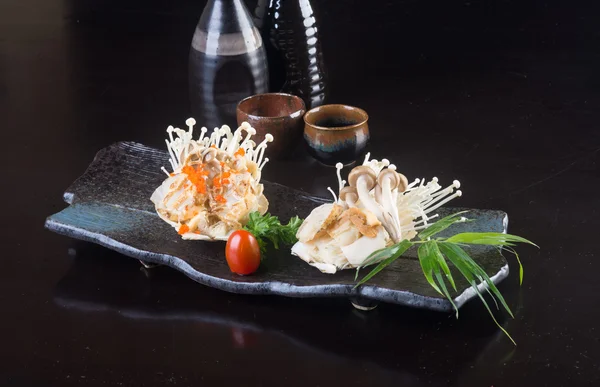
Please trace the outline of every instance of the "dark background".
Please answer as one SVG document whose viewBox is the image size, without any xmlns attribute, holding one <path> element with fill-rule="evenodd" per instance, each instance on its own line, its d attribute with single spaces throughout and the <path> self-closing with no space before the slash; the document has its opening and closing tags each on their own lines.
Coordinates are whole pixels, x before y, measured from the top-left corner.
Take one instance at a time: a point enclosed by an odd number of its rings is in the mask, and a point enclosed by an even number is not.
<svg viewBox="0 0 600 387">
<path fill-rule="evenodd" d="M 537 241 L 542 249 L 520 248 L 525 267 L 525 283 L 519 288 L 516 262 L 510 257 L 511 275 L 500 287 L 517 318 L 498 317 L 519 344 L 516 348 L 500 333 L 478 301 L 467 304 L 456 321 L 453 317 L 385 304 L 368 314 L 354 311 L 346 300 L 307 300 L 233 295 L 206 288 L 167 268 L 141 271 L 139 263 L 102 248 L 56 235 L 42 229 L 45 217 L 65 207 L 60 194 L 83 172 L 98 150 L 116 141 L 131 140 L 162 148 L 167 125 L 182 125 L 188 116 L 187 58 L 190 41 L 205 2 L 185 0 L 4 0 L 0 2 L 0 127 L 2 131 L 2 265 L 0 271 L 0 384 L 10 386 L 55 385 L 203 385 L 326 386 L 330 385 L 475 386 L 582 386 L 600 383 L 598 249 L 597 245 L 600 131 L 600 37 L 599 8 L 595 2 L 539 1 L 315 1 L 332 92 L 330 101 L 363 107 L 369 114 L 374 156 L 390 158 L 408 178 L 438 176 L 442 181 L 461 180 L 464 196 L 455 205 L 506 210 L 510 217 L 509 232 Z M 325 185 L 336 183 L 332 170 L 305 160 L 269 164 L 265 178 L 323 196 Z"/>
</svg>

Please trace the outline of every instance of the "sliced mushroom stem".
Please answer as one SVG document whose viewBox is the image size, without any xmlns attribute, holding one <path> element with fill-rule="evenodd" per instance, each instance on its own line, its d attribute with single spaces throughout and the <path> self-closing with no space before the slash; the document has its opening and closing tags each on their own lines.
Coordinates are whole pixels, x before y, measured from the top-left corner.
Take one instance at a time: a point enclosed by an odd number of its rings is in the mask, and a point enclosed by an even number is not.
<svg viewBox="0 0 600 387">
<path fill-rule="evenodd" d="M 395 242 L 399 242 L 402 236 L 401 233 L 400 222 L 397 205 L 393 197 L 393 190 L 391 184 L 390 178 L 384 178 L 382 182 L 382 205 L 387 212 L 391 215 L 393 222 L 393 227 L 395 228 L 395 232 L 396 238 L 393 238 Z"/>
<path fill-rule="evenodd" d="M 370 195 L 367 183 L 366 178 L 360 176 L 357 181 L 357 190 L 360 202 L 362 203 L 367 210 L 375 215 L 388 231 L 389 234 L 390 230 L 387 229 L 390 228 L 389 222 L 390 218 L 385 216 L 383 209 Z"/>
</svg>

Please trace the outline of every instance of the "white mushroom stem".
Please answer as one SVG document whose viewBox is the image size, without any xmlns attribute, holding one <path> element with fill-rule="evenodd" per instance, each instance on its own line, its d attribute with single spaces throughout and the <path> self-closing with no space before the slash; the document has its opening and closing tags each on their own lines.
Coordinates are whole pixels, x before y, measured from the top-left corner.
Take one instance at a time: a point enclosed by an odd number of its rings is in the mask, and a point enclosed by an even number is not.
<svg viewBox="0 0 600 387">
<path fill-rule="evenodd" d="M 202 127 L 201 129 L 201 133 L 197 141 L 200 142 L 202 142 L 205 134 L 207 132 L 207 128 L 206 127 Z"/>
<path fill-rule="evenodd" d="M 411 183 L 412 187 L 399 196 L 397 202 L 398 207 L 402 209 L 402 216 L 400 216 L 400 223 L 404 226 L 402 229 L 403 233 L 413 230 L 415 231 L 429 227 L 428 222 L 438 214 L 428 215 L 451 200 L 462 195 L 462 191 L 453 191 L 460 186 L 460 182 L 455 181 L 448 187 L 442 190 L 438 183 L 438 179 L 434 177 L 431 181 L 425 184 L 423 179 L 420 180 L 420 184 L 416 186 L 415 182 Z M 421 220 L 415 222 L 419 217 Z"/>
<path fill-rule="evenodd" d="M 418 178 L 416 178 L 413 182 L 408 185 L 406 190 L 404 191 L 407 192 L 408 192 L 414 188 L 421 180 Z"/>
<path fill-rule="evenodd" d="M 419 231 L 420 230 L 425 229 L 431 226 L 431 224 L 428 224 L 428 221 L 439 216 L 439 214 L 435 214 L 434 216 L 428 218 L 427 220 L 423 219 L 415 223 L 412 223 L 411 227 L 408 228 L 411 229 L 415 231 Z"/>
<path fill-rule="evenodd" d="M 263 161 L 260 165 L 259 163 L 258 169 L 262 171 L 263 168 L 269 160 L 269 158 L 265 158 L 264 161 L 264 163 Z"/>
<path fill-rule="evenodd" d="M 343 168 L 343 164 L 341 163 L 337 163 L 336 166 L 336 172 L 338 180 L 338 195 L 344 187 L 346 183 L 346 181 L 342 179 L 341 175 L 341 171 Z M 337 202 L 337 198 L 335 194 L 334 193 L 335 202 Z"/>
<path fill-rule="evenodd" d="M 171 148 L 171 144 L 170 144 L 169 140 L 165 140 L 170 157 L 169 161 L 173 170 L 174 171 L 178 169 L 178 163 L 176 158 Z"/>
<path fill-rule="evenodd" d="M 220 132 L 219 128 L 215 127 L 210 137 L 209 143 L 208 144 L 209 146 L 213 145 L 217 146 L 216 145 L 219 140 L 220 136 Z"/>
<path fill-rule="evenodd" d="M 252 161 L 254 160 L 255 150 L 256 145 L 254 141 L 253 140 L 249 140 L 245 148 L 246 152 L 246 158 L 248 161 Z"/>
<path fill-rule="evenodd" d="M 173 126 L 169 125 L 167 129 L 167 134 L 168 132 L 169 138 L 171 143 L 174 142 L 173 136 L 172 132 L 173 134 L 173 128 L 174 130 Z"/>
<path fill-rule="evenodd" d="M 231 155 L 237 150 L 241 136 L 242 127 L 239 127 L 233 134 L 232 138 L 229 141 L 227 145 L 226 152 Z"/>
<path fill-rule="evenodd" d="M 334 203 L 337 203 L 338 202 L 338 198 L 335 193 L 331 188 L 332 187 L 327 187 L 327 189 L 332 195 L 334 199 Z"/>
<path fill-rule="evenodd" d="M 431 194 L 427 200 L 423 201 L 423 206 L 426 207 L 430 207 L 444 198 L 448 195 L 454 192 L 454 189 L 457 188 L 454 184 L 447 187 L 447 188 L 433 194 Z"/>
<path fill-rule="evenodd" d="M 370 153 L 369 151 L 365 156 L 365 158 L 362 165 L 368 165 L 369 161 Z"/>
<path fill-rule="evenodd" d="M 360 202 L 364 205 L 366 209 L 372 213 L 385 225 L 388 219 L 384 215 L 382 208 L 374 199 L 370 194 L 368 188 L 365 178 L 361 176 L 357 179 L 356 186 Z"/>
<path fill-rule="evenodd" d="M 243 122 L 234 133 L 229 126 L 225 125 L 219 128 L 217 127 L 207 136 L 208 131 L 206 127 L 201 127 L 201 133 L 197 140 L 193 140 L 193 130 L 197 120 L 190 118 L 185 121 L 189 130 L 184 130 L 171 126 L 167 128 L 168 137 L 165 141 L 169 155 L 169 162 L 174 173 L 179 173 L 184 164 L 189 162 L 191 155 L 199 155 L 202 159 L 209 153 L 215 152 L 214 157 L 219 152 L 223 151 L 231 155 L 241 148 L 244 148 L 245 152 L 244 159 L 255 161 L 259 169 L 263 168 L 269 159 L 264 159 L 265 150 L 267 143 L 273 141 L 273 135 L 267 134 L 265 139 L 258 147 L 250 138 L 256 134 L 256 130 L 250 126 L 248 122 Z M 241 143 L 243 129 L 247 133 L 244 139 Z M 163 172 L 169 175 L 168 171 L 163 168 Z M 221 154 L 220 157 L 225 155 Z"/>
<path fill-rule="evenodd" d="M 191 135 L 193 131 L 193 128 L 196 123 L 196 120 L 193 118 L 189 118 L 186 120 L 186 124 L 189 128 L 188 134 L 189 133 Z"/>
<path fill-rule="evenodd" d="M 348 179 L 351 186 L 356 188 L 356 190 L 360 203 L 380 221 L 392 238 L 392 240 L 398 241 L 398 229 L 395 225 L 391 215 L 383 209 L 381 205 L 370 195 L 370 190 L 378 184 L 376 180 L 377 176 L 371 167 L 366 165 L 362 165 L 354 168 L 350 173 Z"/>
<path fill-rule="evenodd" d="M 346 202 L 349 208 L 357 207 L 356 202 L 357 201 L 352 201 L 352 200 L 348 198 L 347 197 Z"/>
<path fill-rule="evenodd" d="M 398 191 L 396 187 L 392 191 L 390 177 L 386 177 L 382 176 L 383 178 L 381 190 L 382 190 L 382 205 L 385 211 L 386 211 L 392 216 L 393 222 L 391 226 L 395 227 L 397 234 L 398 240 L 394 242 L 400 241 L 402 237 L 400 222 L 397 204 L 394 199 L 393 191 Z M 396 166 L 390 165 L 390 170 L 395 170 Z"/>
<path fill-rule="evenodd" d="M 242 142 L 239 147 L 244 148 L 247 153 L 248 149 L 252 147 L 250 137 L 251 139 L 251 136 L 256 134 L 256 130 L 250 126 L 247 122 L 243 122 L 240 128 L 243 128 L 247 133 L 247 134 L 245 138 Z"/>
<path fill-rule="evenodd" d="M 219 141 L 217 141 L 216 145 L 219 149 L 224 150 L 226 150 L 226 148 L 233 136 L 233 135 L 229 126 L 225 125 L 223 125 L 220 130 L 220 135 L 222 136 L 222 140 L 219 145 Z"/>
<path fill-rule="evenodd" d="M 205 147 L 209 147 L 212 139 L 212 135 L 208 136 L 205 136 L 202 141 L 202 146 Z"/>
<path fill-rule="evenodd" d="M 425 209 L 425 214 L 427 214 L 435 210 L 448 202 L 456 197 L 458 197 L 462 196 L 462 192 L 459 190 L 453 194 L 449 196 L 445 199 L 434 206 L 429 208 L 426 211 Z"/>
<path fill-rule="evenodd" d="M 270 134 L 266 134 L 265 139 L 256 147 L 254 155 L 254 161 L 259 165 L 261 164 L 264 154 L 268 142 L 272 142 L 274 137 Z"/>
</svg>

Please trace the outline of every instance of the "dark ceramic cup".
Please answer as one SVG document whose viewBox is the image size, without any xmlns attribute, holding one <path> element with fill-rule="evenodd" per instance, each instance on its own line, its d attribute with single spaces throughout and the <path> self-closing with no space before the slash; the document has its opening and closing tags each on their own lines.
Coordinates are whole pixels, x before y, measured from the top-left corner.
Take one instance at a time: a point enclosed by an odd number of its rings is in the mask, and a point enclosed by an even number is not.
<svg viewBox="0 0 600 387">
<path fill-rule="evenodd" d="M 269 144 L 265 152 L 266 157 L 273 159 L 281 159 L 290 154 L 301 140 L 304 123 L 302 118 L 306 111 L 304 101 L 300 98 L 291 94 L 279 93 L 265 93 L 248 97 L 239 102 L 236 112 L 238 125 L 245 121 L 258 131 L 252 140 L 257 144 L 264 140 L 266 134 L 270 133 L 274 138 L 273 142 Z"/>
<path fill-rule="evenodd" d="M 317 107 L 308 111 L 304 117 L 304 137 L 310 154 L 322 163 L 329 165 L 335 165 L 338 161 L 346 165 L 351 164 L 363 155 L 369 140 L 368 116 L 366 112 L 359 108 L 346 105 L 331 104 Z"/>
</svg>

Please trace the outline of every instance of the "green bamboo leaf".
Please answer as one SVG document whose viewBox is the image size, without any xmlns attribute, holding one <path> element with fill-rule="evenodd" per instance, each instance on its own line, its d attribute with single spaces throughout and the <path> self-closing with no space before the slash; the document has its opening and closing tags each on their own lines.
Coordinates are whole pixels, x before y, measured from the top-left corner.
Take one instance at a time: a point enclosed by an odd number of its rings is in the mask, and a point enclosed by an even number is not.
<svg viewBox="0 0 600 387">
<path fill-rule="evenodd" d="M 520 286 L 522 286 L 524 273 L 523 265 L 522 264 L 518 254 L 514 248 L 510 247 L 503 246 L 502 248 L 508 250 L 506 251 L 512 252 L 515 256 L 519 265 L 519 272 Z"/>
<path fill-rule="evenodd" d="M 512 313 L 507 304 L 505 303 L 503 298 L 485 271 L 469 256 L 467 252 L 463 250 L 460 246 L 445 242 L 442 242 L 440 246 L 441 249 L 448 248 L 452 250 L 454 255 L 464 264 L 466 269 L 469 270 L 472 275 L 472 278 L 477 280 L 481 283 L 486 282 L 488 285 L 490 290 L 498 297 L 512 317 Z"/>
<path fill-rule="evenodd" d="M 443 293 L 450 302 L 452 305 L 455 311 L 456 316 L 457 320 L 459 314 L 458 309 L 449 293 L 444 281 L 444 278 L 439 270 L 437 270 L 436 272 L 435 270 L 435 275 L 440 288 L 442 289 Z"/>
<path fill-rule="evenodd" d="M 454 235 L 446 240 L 447 242 L 486 245 L 514 246 L 514 243 L 527 243 L 539 248 L 536 244 L 524 238 L 515 235 L 491 232 L 480 233 L 474 232 L 467 233 L 461 233 Z"/>
<path fill-rule="evenodd" d="M 471 268 L 468 262 L 465 262 L 460 255 L 458 255 L 450 246 L 461 248 L 448 243 L 439 244 L 440 249 L 457 268 L 469 283 L 476 293 L 484 305 L 497 327 L 516 345 L 516 343 L 507 331 L 499 324 L 494 315 L 487 302 L 479 290 Z"/>
<path fill-rule="evenodd" d="M 500 310 L 499 305 L 496 299 L 493 294 L 490 290 L 489 287 L 485 287 L 486 292 L 487 292 L 493 301 L 496 307 L 496 310 Z M 483 277 L 478 277 L 478 279 L 480 283 L 484 281 Z"/>
<path fill-rule="evenodd" d="M 439 293 L 443 295 L 443 293 L 435 282 L 433 278 L 433 274 L 435 269 L 439 269 L 437 267 L 437 262 L 433 255 L 432 249 L 432 245 L 436 243 L 435 241 L 428 241 L 420 246 L 418 249 L 418 256 L 422 270 L 427 280 L 432 287 Z"/>
<path fill-rule="evenodd" d="M 434 242 L 431 246 L 431 252 L 435 260 L 439 266 L 443 271 L 446 277 L 455 291 L 457 290 L 455 283 L 449 268 L 445 259 L 439 249 L 438 244 Z"/>
<path fill-rule="evenodd" d="M 476 291 L 480 299 L 484 305 L 494 322 L 497 326 L 511 341 L 515 346 L 517 345 L 513 338 L 511 336 L 499 323 L 496 319 L 492 311 L 487 303 L 484 298 L 482 294 L 478 291 L 477 287 L 477 283 L 474 281 L 471 285 Z"/>
<path fill-rule="evenodd" d="M 437 221 L 419 233 L 418 236 L 421 240 L 425 240 L 430 237 L 446 229 L 452 225 L 452 224 L 465 221 L 461 215 L 469 211 L 463 211 L 447 216 Z"/>
<path fill-rule="evenodd" d="M 499 309 L 496 299 L 500 301 L 505 309 L 510 315 L 510 316 L 514 318 L 514 316 L 511 310 L 506 302 L 504 298 L 495 285 L 484 270 L 477 265 L 473 260 L 471 265 L 474 265 L 473 270 L 477 272 L 477 276 L 480 282 L 486 281 L 488 287 L 486 290 L 490 295 L 494 294 L 495 298 L 494 301 L 498 309 Z"/>
<path fill-rule="evenodd" d="M 397 244 L 398 248 L 393 255 L 382 261 L 369 273 L 359 282 L 353 287 L 356 288 L 366 282 L 398 258 L 412 245 L 411 241 L 405 240 Z"/>
<path fill-rule="evenodd" d="M 401 245 L 404 241 L 398 243 L 376 251 L 369 255 L 363 262 L 359 267 L 365 267 L 371 264 L 390 257 L 396 254 L 402 247 Z"/>
<path fill-rule="evenodd" d="M 475 280 L 475 276 L 470 265 L 466 262 L 456 253 L 448 247 L 454 245 L 447 243 L 440 243 L 438 246 L 441 251 L 448 259 L 461 273 L 466 280 L 470 283 Z"/>
<path fill-rule="evenodd" d="M 477 278 L 486 282 L 491 291 L 501 303 L 509 314 L 514 318 L 514 316 L 510 308 L 502 295 L 484 270 L 458 245 L 446 242 L 439 243 L 439 246 L 442 251 L 455 266 L 458 261 L 461 265 L 473 275 Z"/>
</svg>

